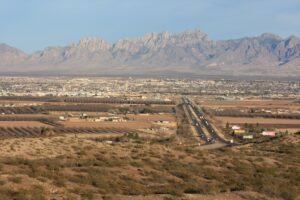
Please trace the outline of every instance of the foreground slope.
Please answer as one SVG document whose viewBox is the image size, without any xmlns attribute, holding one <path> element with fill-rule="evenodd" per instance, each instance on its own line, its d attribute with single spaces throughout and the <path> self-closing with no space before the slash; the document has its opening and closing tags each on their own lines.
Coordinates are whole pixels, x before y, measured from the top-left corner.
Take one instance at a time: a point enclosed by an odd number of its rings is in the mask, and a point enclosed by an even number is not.
<svg viewBox="0 0 300 200">
<path fill-rule="evenodd" d="M 252 144 L 209 151 L 202 151 L 192 147 L 185 147 L 178 145 L 178 139 L 181 141 L 191 139 L 183 135 L 167 138 L 149 138 L 124 136 L 118 139 L 106 139 L 96 135 L 75 134 L 50 137 L 28 138 L 9 138 L 0 140 L 1 154 L 0 199 L 151 199 L 201 199 L 205 200 L 214 199 L 281 199 L 292 200 L 300 196 L 299 173 L 299 161 L 300 140 L 299 135 L 281 137 L 268 140 L 262 140 Z"/>
</svg>

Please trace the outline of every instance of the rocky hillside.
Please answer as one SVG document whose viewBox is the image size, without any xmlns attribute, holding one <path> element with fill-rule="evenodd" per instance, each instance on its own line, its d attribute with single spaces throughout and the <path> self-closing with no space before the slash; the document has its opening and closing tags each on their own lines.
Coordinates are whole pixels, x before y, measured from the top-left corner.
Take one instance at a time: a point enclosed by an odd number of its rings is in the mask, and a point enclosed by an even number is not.
<svg viewBox="0 0 300 200">
<path fill-rule="evenodd" d="M 268 32 L 257 37 L 250 37 L 232 40 L 215 41 L 209 38 L 207 34 L 199 30 L 188 30 L 178 34 L 174 34 L 166 32 L 158 33 L 151 33 L 139 38 L 127 39 L 123 39 L 114 44 L 110 44 L 99 38 L 83 38 L 79 42 L 63 47 L 49 47 L 35 53 L 28 55 L 17 49 L 4 44 L 0 44 L 0 72 L 37 73 L 72 74 L 171 74 L 187 73 L 200 74 L 225 75 L 263 75 L 300 76 L 300 38 L 293 36 L 284 39 Z"/>
<path fill-rule="evenodd" d="M 2 43 L 1 45 L 0 43 L 0 65 L 3 66 L 9 66 L 23 62 L 25 62 L 27 57 L 27 55 L 20 50 L 14 48 Z"/>
</svg>

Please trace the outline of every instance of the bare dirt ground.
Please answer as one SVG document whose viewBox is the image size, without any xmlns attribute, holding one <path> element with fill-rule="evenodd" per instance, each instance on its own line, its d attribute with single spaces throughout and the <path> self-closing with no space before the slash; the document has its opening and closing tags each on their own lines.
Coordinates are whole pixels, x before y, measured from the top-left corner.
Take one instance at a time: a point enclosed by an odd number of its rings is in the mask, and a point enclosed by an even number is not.
<svg viewBox="0 0 300 200">
<path fill-rule="evenodd" d="M 43 102 L 31 101 L 12 101 L 4 100 L 0 100 L 0 105 L 11 105 L 20 106 L 35 105 L 39 105 L 43 104 Z"/>
<path fill-rule="evenodd" d="M 130 118 L 128 119 L 132 119 L 132 120 L 145 122 L 146 121 L 153 121 L 151 122 L 156 121 L 174 121 L 176 120 L 174 115 L 170 114 L 157 114 L 141 115 L 143 114 L 136 115 L 130 114 L 126 116 Z"/>
<path fill-rule="evenodd" d="M 234 117 L 215 117 L 215 119 L 222 121 L 222 122 L 224 126 L 227 122 L 233 124 L 235 123 L 240 124 L 248 123 L 249 124 L 257 124 L 255 123 L 264 124 L 279 124 L 294 125 L 298 125 L 300 124 L 300 120 L 294 119 L 280 119 L 262 118 L 256 118 Z"/>
<path fill-rule="evenodd" d="M 85 112 L 84 113 L 90 116 L 107 116 L 110 114 L 107 112 Z M 58 111 L 49 111 L 49 115 L 56 116 L 56 117 L 60 116 L 64 116 L 66 113 L 66 112 Z M 68 111 L 67 113 L 69 114 L 78 115 L 82 114 L 84 112 L 80 112 L 72 111 Z"/>
<path fill-rule="evenodd" d="M 34 121 L 0 121 L 0 127 L 51 127 L 51 126 L 40 122 Z"/>
<path fill-rule="evenodd" d="M 106 128 L 109 127 L 120 128 L 124 128 L 141 129 L 149 128 L 153 125 L 151 123 L 143 122 L 83 122 L 85 121 L 79 122 L 66 121 L 60 123 L 67 127 L 102 127 Z"/>
<path fill-rule="evenodd" d="M 215 108 L 219 107 L 226 108 L 234 107 L 234 108 L 238 107 L 251 108 L 290 108 L 298 109 L 300 108 L 300 104 L 292 101 L 286 100 L 233 100 L 223 101 L 213 100 L 209 100 L 207 101 L 199 101 L 199 104 L 206 107 L 211 107 Z"/>
</svg>

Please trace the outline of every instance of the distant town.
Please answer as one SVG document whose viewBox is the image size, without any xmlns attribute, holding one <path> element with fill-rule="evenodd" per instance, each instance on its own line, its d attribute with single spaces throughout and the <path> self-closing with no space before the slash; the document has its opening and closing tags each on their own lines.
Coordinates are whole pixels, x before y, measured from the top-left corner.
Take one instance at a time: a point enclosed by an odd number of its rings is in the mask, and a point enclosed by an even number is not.
<svg viewBox="0 0 300 200">
<path fill-rule="evenodd" d="M 235 80 L 209 80 L 187 79 L 157 78 L 112 78 L 104 77 L 100 78 L 94 77 L 87 78 L 69 77 L 0 77 L 0 96 L 37 96 L 78 97 L 95 97 L 97 98 L 110 97 L 150 99 L 157 99 L 164 100 L 171 99 L 175 95 L 209 95 L 221 100 L 240 99 L 246 98 L 250 96 L 265 99 L 300 99 L 300 94 L 299 89 L 300 85 L 299 81 L 281 81 L 261 80 L 257 81 L 247 80 L 243 81 Z"/>
</svg>

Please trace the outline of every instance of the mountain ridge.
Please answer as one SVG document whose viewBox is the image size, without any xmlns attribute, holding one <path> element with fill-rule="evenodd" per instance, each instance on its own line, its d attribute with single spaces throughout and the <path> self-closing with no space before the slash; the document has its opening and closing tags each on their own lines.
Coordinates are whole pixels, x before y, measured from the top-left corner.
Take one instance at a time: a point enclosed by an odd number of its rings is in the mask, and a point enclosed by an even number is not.
<svg viewBox="0 0 300 200">
<path fill-rule="evenodd" d="M 126 74 L 137 74 L 158 73 L 168 71 L 176 73 L 186 73 L 221 75 L 259 75 L 261 74 L 273 76 L 300 76 L 300 38 L 295 36 L 284 38 L 271 33 L 266 33 L 253 37 L 246 37 L 238 39 L 222 40 L 211 40 L 208 35 L 200 30 L 187 30 L 180 33 L 161 32 L 157 33 L 148 33 L 141 37 L 126 39 L 122 39 L 115 43 L 111 44 L 100 38 L 92 37 L 85 37 L 81 39 L 76 43 L 60 47 L 47 47 L 31 54 L 27 54 L 17 48 L 4 44 L 0 44 L 0 72 L 10 72 L 25 73 L 35 72 L 65 74 Z"/>
</svg>

